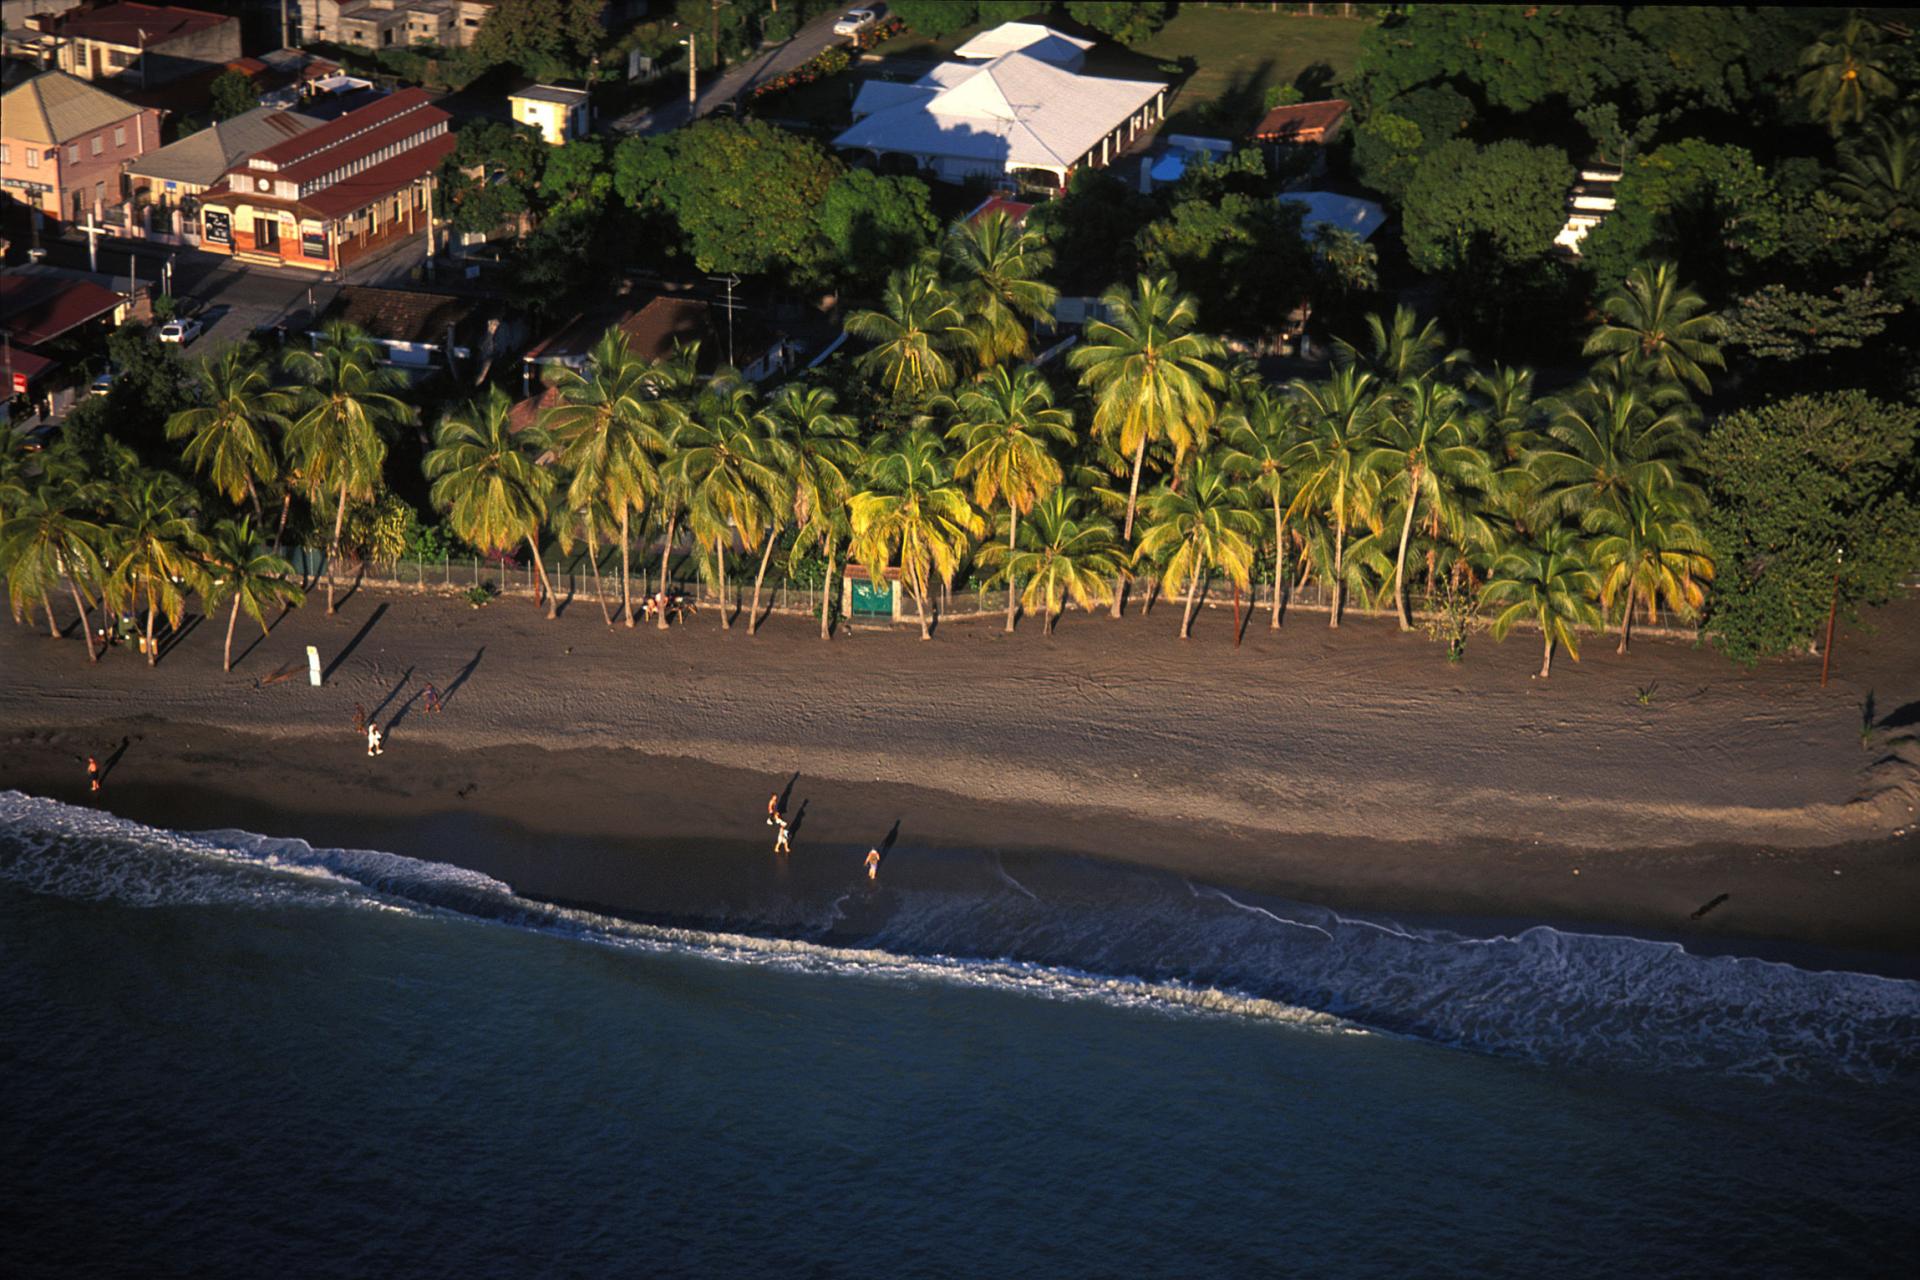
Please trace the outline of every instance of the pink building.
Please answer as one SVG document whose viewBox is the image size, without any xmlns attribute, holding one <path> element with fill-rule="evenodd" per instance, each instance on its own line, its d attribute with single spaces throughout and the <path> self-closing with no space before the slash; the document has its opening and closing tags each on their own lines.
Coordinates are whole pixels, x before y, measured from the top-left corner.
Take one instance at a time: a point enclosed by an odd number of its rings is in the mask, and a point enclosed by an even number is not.
<svg viewBox="0 0 1920 1280">
<path fill-rule="evenodd" d="M 48 71 L 18 85 L 0 97 L 0 191 L 56 220 L 82 222 L 91 214 L 96 218 L 125 204 L 124 164 L 160 146 L 161 111 L 133 105 L 65 72 Z"/>
</svg>

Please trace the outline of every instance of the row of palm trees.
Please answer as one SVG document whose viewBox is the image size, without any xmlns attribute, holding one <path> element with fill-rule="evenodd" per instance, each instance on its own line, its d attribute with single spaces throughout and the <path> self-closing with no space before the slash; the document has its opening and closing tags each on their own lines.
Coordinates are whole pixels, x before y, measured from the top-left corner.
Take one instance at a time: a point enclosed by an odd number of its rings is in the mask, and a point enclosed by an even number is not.
<svg viewBox="0 0 1920 1280">
<path fill-rule="evenodd" d="M 614 329 L 600 339 L 579 371 L 561 371 L 544 410 L 524 416 L 496 389 L 441 418 L 425 463 L 432 502 L 459 538 L 490 553 L 526 543 L 554 617 L 542 545 L 586 546 L 604 619 L 633 627 L 632 554 L 658 542 L 663 594 L 675 545 L 690 539 L 700 572 L 728 598 L 729 575 L 756 566 L 745 628 L 754 633 L 772 556 L 823 558 L 829 584 L 843 558 L 898 575 L 927 636 L 932 593 L 971 566 L 1006 592 L 1009 631 L 1025 606 L 1048 635 L 1066 603 L 1118 612 L 1138 586 L 1181 595 L 1183 638 L 1210 580 L 1224 575 L 1237 599 L 1263 577 L 1272 583 L 1272 627 L 1291 591 L 1316 580 L 1330 596 L 1335 628 L 1347 595 L 1386 603 L 1410 629 L 1415 597 L 1467 596 L 1492 609 L 1496 635 L 1525 619 L 1545 633 L 1544 676 L 1557 645 L 1577 654 L 1577 631 L 1617 614 L 1624 653 L 1635 616 L 1697 615 L 1712 575 L 1695 472 L 1700 416 L 1692 398 L 1719 364 L 1720 325 L 1668 263 L 1640 267 L 1604 305 L 1590 376 L 1563 394 L 1536 400 L 1527 371 L 1477 368 L 1407 309 L 1370 320 L 1368 342 L 1344 347 L 1327 378 L 1271 385 L 1196 328 L 1197 306 L 1170 276 L 1111 290 L 1054 377 L 1032 360 L 1031 327 L 1052 308 L 1045 248 L 1032 233 L 996 217 L 952 228 L 938 250 L 894 275 L 877 310 L 850 316 L 848 328 L 872 344 L 856 364 L 868 382 L 844 395 L 803 379 L 766 396 L 728 370 L 700 378 L 695 349 L 647 361 Z M 388 435 L 413 415 L 364 334 L 336 326 L 311 350 L 290 353 L 282 382 L 250 350 L 229 351 L 202 369 L 202 404 L 169 423 L 187 464 L 259 529 L 274 524 L 273 563 L 296 496 L 327 526 L 329 600 L 349 502 L 371 499 L 382 483 Z M 17 523 L 49 502 L 91 528 L 108 507 L 133 501 L 114 486 L 59 490 L 50 464 L 36 491 L 0 507 L 0 536 L 16 615 L 73 581 L 82 611 L 108 600 L 109 582 L 148 581 L 149 611 L 177 616 L 177 589 L 242 571 L 193 526 L 167 535 L 173 556 L 144 573 L 122 540 L 80 543 Z M 617 616 L 598 577 L 606 547 L 618 546 L 622 570 Z M 832 592 L 823 593 L 819 628 L 831 635 Z"/>
</svg>

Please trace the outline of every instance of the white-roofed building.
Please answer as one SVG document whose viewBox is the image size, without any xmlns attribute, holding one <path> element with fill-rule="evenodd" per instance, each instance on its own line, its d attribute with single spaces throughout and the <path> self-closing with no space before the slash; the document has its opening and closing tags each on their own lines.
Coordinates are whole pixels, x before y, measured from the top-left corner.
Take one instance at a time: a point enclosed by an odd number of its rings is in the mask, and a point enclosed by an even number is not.
<svg viewBox="0 0 1920 1280">
<path fill-rule="evenodd" d="M 854 124 L 835 139 L 837 148 L 910 158 L 937 178 L 955 182 L 978 176 L 1048 177 L 1052 186 L 1063 186 L 1075 169 L 1105 166 L 1136 138 L 1153 130 L 1164 116 L 1167 84 L 1083 75 L 1052 59 L 1067 56 L 1077 68 L 1085 43 L 1061 36 L 1057 45 L 1044 38 L 1058 34 L 1036 24 L 1011 23 L 977 36 L 956 52 L 961 54 L 1010 29 L 1021 29 L 1003 42 L 1014 47 L 979 61 L 944 63 L 911 84 L 871 81 L 862 86 L 853 103 Z"/>
<path fill-rule="evenodd" d="M 1077 72 L 1083 66 L 1085 52 L 1095 42 L 1062 34 L 1042 24 L 1023 22 L 1009 22 L 977 34 L 954 50 L 954 57 L 967 61 L 987 62 L 1010 53 L 1019 52 Z"/>
<path fill-rule="evenodd" d="M 1379 204 L 1359 198 L 1326 191 L 1289 192 L 1279 199 L 1305 206 L 1306 212 L 1302 220 L 1302 231 L 1310 235 L 1318 226 L 1331 226 L 1350 232 L 1363 241 L 1369 238 L 1386 220 L 1385 210 Z"/>
</svg>

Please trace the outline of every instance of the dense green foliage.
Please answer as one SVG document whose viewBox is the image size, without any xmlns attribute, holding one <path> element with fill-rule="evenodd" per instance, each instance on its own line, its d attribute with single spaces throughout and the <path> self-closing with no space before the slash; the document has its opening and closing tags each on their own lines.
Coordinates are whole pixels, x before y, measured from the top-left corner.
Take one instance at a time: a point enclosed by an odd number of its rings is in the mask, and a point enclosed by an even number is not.
<svg viewBox="0 0 1920 1280">
<path fill-rule="evenodd" d="M 250 110 L 259 105 L 259 96 L 252 83 L 243 73 L 228 70 L 216 77 L 209 86 L 210 104 L 215 120 L 226 120 Z"/>
</svg>

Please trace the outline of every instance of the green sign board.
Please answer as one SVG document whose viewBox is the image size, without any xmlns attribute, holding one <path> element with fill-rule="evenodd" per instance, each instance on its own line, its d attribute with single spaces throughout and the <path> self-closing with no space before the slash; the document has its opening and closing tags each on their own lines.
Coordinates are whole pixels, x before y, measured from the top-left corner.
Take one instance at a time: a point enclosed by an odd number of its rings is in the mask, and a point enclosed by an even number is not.
<svg viewBox="0 0 1920 1280">
<path fill-rule="evenodd" d="M 851 582 L 851 613 L 856 616 L 879 616 L 891 618 L 893 613 L 893 583 L 884 580 L 877 582 L 856 579 Z"/>
</svg>

